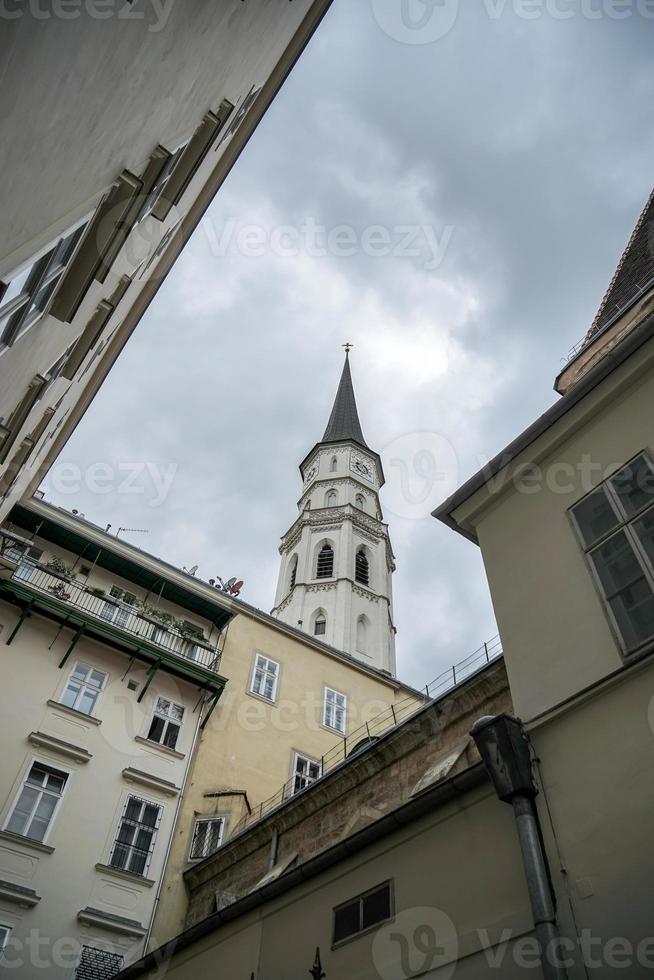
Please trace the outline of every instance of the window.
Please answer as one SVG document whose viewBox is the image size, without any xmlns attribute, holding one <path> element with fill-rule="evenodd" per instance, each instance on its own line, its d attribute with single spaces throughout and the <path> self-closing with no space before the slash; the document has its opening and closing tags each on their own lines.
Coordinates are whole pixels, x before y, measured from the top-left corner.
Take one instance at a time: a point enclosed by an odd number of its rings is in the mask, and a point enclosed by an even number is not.
<svg viewBox="0 0 654 980">
<path fill-rule="evenodd" d="M 333 473 L 337 471 L 338 461 L 337 462 L 337 457 L 333 456 L 331 460 L 330 465 L 330 472 Z"/>
<path fill-rule="evenodd" d="M 356 507 L 362 511 L 365 511 L 365 499 L 362 494 L 357 494 L 355 499 L 355 503 Z"/>
<path fill-rule="evenodd" d="M 314 635 L 319 636 L 324 636 L 326 633 L 326 616 L 321 610 L 317 615 L 315 620 L 314 629 Z"/>
<path fill-rule="evenodd" d="M 59 771 L 44 763 L 34 762 L 28 772 L 5 829 L 9 831 L 37 841 L 44 841 L 46 837 L 63 794 L 68 777 L 67 773 Z"/>
<path fill-rule="evenodd" d="M 151 211 L 171 177 L 172 174 L 181 156 L 187 145 L 187 141 L 181 145 L 172 153 L 168 156 L 143 204 L 142 208 L 138 216 L 137 221 L 143 220 Z"/>
<path fill-rule="evenodd" d="M 86 226 L 83 224 L 58 241 L 43 255 L 9 281 L 0 282 L 0 343 L 11 346 L 22 331 L 32 324 L 44 311 L 65 269 Z"/>
<path fill-rule="evenodd" d="M 75 980 L 109 980 L 122 970 L 124 962 L 124 956 L 89 946 L 82 946 L 80 956 L 75 974 Z"/>
<path fill-rule="evenodd" d="M 276 696 L 279 668 L 279 664 L 261 654 L 256 654 L 250 689 L 250 692 L 265 698 L 270 701 L 274 701 Z"/>
<path fill-rule="evenodd" d="M 171 749 L 175 749 L 184 715 L 184 707 L 160 696 L 157 700 L 147 737 L 149 741 L 154 741 Z"/>
<path fill-rule="evenodd" d="M 9 938 L 11 934 L 11 927 L 0 925 L 0 961 L 2 961 L 5 952 L 3 952 L 7 945 Z"/>
<path fill-rule="evenodd" d="M 41 549 L 34 547 L 29 547 L 25 549 L 21 548 L 16 556 L 20 555 L 20 562 L 14 574 L 14 578 L 26 581 L 30 579 L 33 572 L 35 564 L 40 560 L 43 554 Z M 15 557 L 12 553 L 11 557 Z"/>
<path fill-rule="evenodd" d="M 366 585 L 369 585 L 369 563 L 365 552 L 363 549 L 359 549 L 356 554 L 355 563 L 355 578 L 356 582 Z"/>
<path fill-rule="evenodd" d="M 338 503 L 338 495 L 335 490 L 331 490 L 326 494 L 325 501 L 325 506 L 328 508 L 336 507 Z"/>
<path fill-rule="evenodd" d="M 334 909 L 333 938 L 333 944 L 343 941 L 391 919 L 392 915 L 392 901 L 391 882 L 389 881 L 339 906 Z"/>
<path fill-rule="evenodd" d="M 317 564 L 317 578 L 329 578 L 333 576 L 334 558 L 334 553 L 330 544 L 326 543 L 322 547 L 318 555 Z"/>
<path fill-rule="evenodd" d="M 295 587 L 297 574 L 298 556 L 294 555 L 291 561 L 290 572 L 289 589 L 291 590 Z"/>
<path fill-rule="evenodd" d="M 305 757 L 295 752 L 294 759 L 292 785 L 292 792 L 294 794 L 304 789 L 321 777 L 321 763 L 309 757 Z"/>
<path fill-rule="evenodd" d="M 131 608 L 136 600 L 135 595 L 116 586 L 112 586 L 109 592 L 109 596 L 116 601 L 105 601 L 102 606 L 99 612 L 100 617 L 117 626 L 122 627 L 126 625 L 132 614 Z"/>
<path fill-rule="evenodd" d="M 144 876 L 148 870 L 161 817 L 161 807 L 135 796 L 129 796 L 118 829 L 109 861 L 111 867 L 127 871 L 137 875 Z"/>
<path fill-rule="evenodd" d="M 221 844 L 224 830 L 225 821 L 223 817 L 213 817 L 211 818 L 198 818 L 195 823 L 189 859 L 194 860 L 200 860 L 215 852 Z"/>
<path fill-rule="evenodd" d="M 643 453 L 571 508 L 573 520 L 593 573 L 625 652 L 632 652 L 654 637 L 654 469 L 649 459 Z"/>
<path fill-rule="evenodd" d="M 323 725 L 341 734 L 345 734 L 346 728 L 347 699 L 345 695 L 338 692 L 332 689 L 326 688 L 325 690 L 323 712 Z"/>
<path fill-rule="evenodd" d="M 104 685 L 108 675 L 86 664 L 78 662 L 70 676 L 61 698 L 62 704 L 91 716 Z"/>
</svg>

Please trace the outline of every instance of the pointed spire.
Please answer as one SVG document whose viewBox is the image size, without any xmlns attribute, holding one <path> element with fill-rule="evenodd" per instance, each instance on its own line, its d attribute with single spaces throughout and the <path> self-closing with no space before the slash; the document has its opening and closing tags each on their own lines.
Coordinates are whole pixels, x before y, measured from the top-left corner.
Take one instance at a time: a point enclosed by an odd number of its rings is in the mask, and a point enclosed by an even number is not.
<svg viewBox="0 0 654 980">
<path fill-rule="evenodd" d="M 352 440 L 367 448 L 359 419 L 349 363 L 349 345 L 345 345 L 346 349 L 345 361 L 335 401 L 325 432 L 321 441 L 325 443 Z"/>
</svg>

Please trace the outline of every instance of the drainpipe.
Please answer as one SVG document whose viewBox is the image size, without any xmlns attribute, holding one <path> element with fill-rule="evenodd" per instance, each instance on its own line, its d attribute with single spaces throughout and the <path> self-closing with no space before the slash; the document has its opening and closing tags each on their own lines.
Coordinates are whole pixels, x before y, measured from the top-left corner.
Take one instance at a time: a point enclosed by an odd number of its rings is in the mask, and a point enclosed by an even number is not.
<svg viewBox="0 0 654 980">
<path fill-rule="evenodd" d="M 561 940 L 556 918 L 556 906 L 537 812 L 534 801 L 538 791 L 533 781 L 528 741 L 520 722 L 511 716 L 505 714 L 492 717 L 487 715 L 476 722 L 470 733 L 474 740 L 500 800 L 512 805 L 514 813 L 532 911 L 535 931 L 539 945 L 544 980 L 567 980 L 567 972 L 561 961 Z"/>
<path fill-rule="evenodd" d="M 147 931 L 143 944 L 143 955 L 145 955 L 149 944 L 159 903 L 169 859 L 173 844 L 179 815 L 184 798 L 185 789 L 199 736 L 202 717 L 202 709 L 200 709 L 186 766 L 175 810 L 171 832 L 167 844 L 164 860 Z"/>
</svg>

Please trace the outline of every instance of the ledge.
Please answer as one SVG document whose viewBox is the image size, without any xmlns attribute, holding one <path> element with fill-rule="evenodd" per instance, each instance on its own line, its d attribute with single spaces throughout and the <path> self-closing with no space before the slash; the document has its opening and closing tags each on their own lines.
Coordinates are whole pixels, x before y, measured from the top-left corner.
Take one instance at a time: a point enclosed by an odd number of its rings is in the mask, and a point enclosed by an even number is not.
<svg viewBox="0 0 654 980">
<path fill-rule="evenodd" d="M 63 756 L 79 762 L 86 763 L 92 758 L 92 754 L 83 748 L 59 739 L 42 732 L 33 732 L 28 735 L 28 742 L 39 747 L 48 749 Z"/>
<path fill-rule="evenodd" d="M 78 912 L 77 920 L 82 923 L 98 927 L 130 937 L 142 938 L 146 933 L 147 929 L 137 920 L 132 920 L 96 909 L 87 907 Z"/>
<path fill-rule="evenodd" d="M 0 898 L 11 903 L 18 905 L 23 908 L 32 908 L 40 902 L 41 898 L 34 889 L 28 888 L 0 879 Z"/>
<path fill-rule="evenodd" d="M 141 736 L 135 736 L 135 741 L 148 747 L 152 748 L 172 757 L 182 760 L 186 757 L 184 753 L 177 752 L 177 751 Z"/>
<path fill-rule="evenodd" d="M 149 879 L 124 870 L 100 863 L 96 863 L 95 870 L 101 873 L 133 882 L 138 883 L 144 887 L 149 888 L 153 887 L 155 883 L 154 879 Z"/>
<path fill-rule="evenodd" d="M 22 845 L 30 849 L 38 851 L 42 853 L 51 854 L 55 851 L 54 847 L 32 839 L 3 829 L 0 833 L 0 840 L 4 840 L 10 842 Z"/>
<path fill-rule="evenodd" d="M 149 788 L 156 789 L 170 796 L 178 796 L 181 791 L 179 787 L 172 782 L 131 767 L 128 767 L 122 770 L 122 775 L 125 780 L 143 785 Z"/>
<path fill-rule="evenodd" d="M 46 702 L 50 708 L 57 709 L 68 715 L 87 722 L 93 725 L 98 726 L 102 724 L 102 719 L 92 716 L 54 700 L 50 699 Z"/>
</svg>

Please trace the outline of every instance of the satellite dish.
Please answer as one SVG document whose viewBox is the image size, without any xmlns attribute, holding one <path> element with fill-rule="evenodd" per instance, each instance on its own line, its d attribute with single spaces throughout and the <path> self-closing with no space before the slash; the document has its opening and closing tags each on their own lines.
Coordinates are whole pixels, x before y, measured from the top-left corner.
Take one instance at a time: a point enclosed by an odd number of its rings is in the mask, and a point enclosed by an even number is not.
<svg viewBox="0 0 654 980">
<path fill-rule="evenodd" d="M 231 595 L 238 596 L 240 592 L 244 585 L 244 581 L 240 580 L 238 581 L 230 580 L 231 584 L 229 584 L 229 591 Z"/>
<path fill-rule="evenodd" d="M 195 576 L 199 566 L 196 564 L 190 569 L 189 573 L 191 576 Z"/>
</svg>

